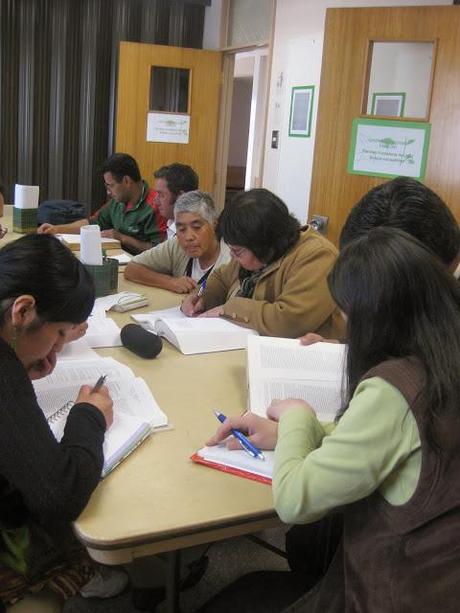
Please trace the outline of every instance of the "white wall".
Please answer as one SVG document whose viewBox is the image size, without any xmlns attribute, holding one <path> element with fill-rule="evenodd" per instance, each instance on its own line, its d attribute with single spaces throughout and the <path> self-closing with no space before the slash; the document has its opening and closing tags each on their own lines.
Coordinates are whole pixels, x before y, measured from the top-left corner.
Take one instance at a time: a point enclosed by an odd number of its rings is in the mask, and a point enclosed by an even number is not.
<svg viewBox="0 0 460 613">
<path fill-rule="evenodd" d="M 443 0 L 277 0 L 268 114 L 264 166 L 263 185 L 279 195 L 302 223 L 306 221 L 310 189 L 319 88 L 326 8 L 341 7 L 432 5 L 451 5 L 453 1 Z M 312 131 L 310 138 L 297 138 L 288 136 L 291 87 L 304 85 L 315 85 Z M 270 147 L 272 130 L 280 130 L 279 148 L 275 150 Z"/>
<path fill-rule="evenodd" d="M 228 166 L 246 167 L 250 113 L 252 90 L 252 78 L 235 78 L 233 85 L 232 111 L 230 129 L 230 138 L 228 158 Z"/>
</svg>

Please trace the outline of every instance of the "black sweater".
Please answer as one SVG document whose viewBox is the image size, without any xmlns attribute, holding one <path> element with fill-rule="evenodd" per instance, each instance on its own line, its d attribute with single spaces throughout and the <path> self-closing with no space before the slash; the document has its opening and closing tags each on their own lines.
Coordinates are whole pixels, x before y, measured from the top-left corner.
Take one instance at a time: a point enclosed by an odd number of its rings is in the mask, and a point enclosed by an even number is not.
<svg viewBox="0 0 460 613">
<path fill-rule="evenodd" d="M 105 429 L 105 421 L 101 412 L 92 405 L 84 403 L 77 404 L 71 409 L 61 443 L 56 441 L 37 402 L 33 387 L 23 366 L 10 346 L 0 339 L 0 523 L 5 527 L 18 527 L 27 523 L 29 518 L 34 518 L 43 524 L 74 520 L 84 508 L 100 479 L 103 462 L 102 447 Z"/>
</svg>

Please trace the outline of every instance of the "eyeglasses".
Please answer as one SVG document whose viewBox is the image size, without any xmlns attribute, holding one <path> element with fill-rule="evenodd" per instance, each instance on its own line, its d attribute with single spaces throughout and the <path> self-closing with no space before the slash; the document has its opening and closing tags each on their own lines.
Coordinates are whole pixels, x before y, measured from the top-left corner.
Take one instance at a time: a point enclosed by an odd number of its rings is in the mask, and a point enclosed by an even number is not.
<svg viewBox="0 0 460 613">
<path fill-rule="evenodd" d="M 235 247 L 229 246 L 229 250 L 231 255 L 236 258 L 240 258 L 244 253 L 248 251 L 246 248 L 242 247 Z"/>
</svg>

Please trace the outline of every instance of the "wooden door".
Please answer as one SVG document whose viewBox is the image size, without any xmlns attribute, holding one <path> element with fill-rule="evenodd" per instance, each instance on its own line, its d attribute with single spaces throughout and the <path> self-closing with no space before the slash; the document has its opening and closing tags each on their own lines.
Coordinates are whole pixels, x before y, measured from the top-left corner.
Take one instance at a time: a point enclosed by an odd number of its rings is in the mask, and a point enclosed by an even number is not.
<svg viewBox="0 0 460 613">
<path fill-rule="evenodd" d="M 149 183 L 153 184 L 152 173 L 161 166 L 175 162 L 187 164 L 193 167 L 199 175 L 201 189 L 212 192 L 214 187 L 215 158 L 221 69 L 221 56 L 220 52 L 138 43 L 120 42 L 116 122 L 116 150 L 133 155 L 139 164 L 142 175 Z M 188 103 L 190 119 L 189 142 L 185 144 L 166 142 L 147 142 L 147 118 L 149 111 L 151 70 L 152 66 L 161 67 L 189 69 L 189 92 Z"/>
<path fill-rule="evenodd" d="M 347 174 L 347 160 L 349 151 L 353 118 L 361 116 L 370 41 L 424 41 L 433 40 L 437 42 L 430 109 L 427 120 L 431 125 L 431 136 L 424 183 L 438 193 L 451 208 L 456 218 L 460 220 L 460 6 L 434 6 L 428 7 L 332 9 L 327 11 L 319 103 L 309 216 L 316 214 L 329 216 L 328 237 L 337 244 L 341 228 L 352 206 L 370 189 L 386 180 L 386 178 Z"/>
</svg>

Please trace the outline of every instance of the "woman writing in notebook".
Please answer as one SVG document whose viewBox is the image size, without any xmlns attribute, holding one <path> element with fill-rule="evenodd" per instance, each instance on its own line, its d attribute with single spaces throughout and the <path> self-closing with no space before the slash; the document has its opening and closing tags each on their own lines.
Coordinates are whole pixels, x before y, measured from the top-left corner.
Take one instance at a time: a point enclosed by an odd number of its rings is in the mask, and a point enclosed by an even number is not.
<svg viewBox="0 0 460 613">
<path fill-rule="evenodd" d="M 79 325 L 86 320 L 94 304 L 94 287 L 90 276 L 74 256 L 53 237 L 44 235 L 30 235 L 8 244 L 0 250 L 0 607 L 23 597 L 31 589 L 49 588 L 64 598 L 77 590 L 90 578 L 92 571 L 88 561 L 82 562 L 82 553 L 71 533 L 70 522 L 80 514 L 99 481 L 103 462 L 102 447 L 106 427 L 112 422 L 112 401 L 105 386 L 95 392 L 90 385 L 82 387 L 70 412 L 62 441 L 56 441 L 37 402 L 31 380 L 47 374 L 54 368 L 56 354 Z"/>
<path fill-rule="evenodd" d="M 308 331 L 339 338 L 343 331 L 342 321 L 328 290 L 326 278 L 335 261 L 337 251 L 329 241 L 308 226 L 303 228 L 278 197 L 266 189 L 255 189 L 239 194 L 226 206 L 219 218 L 216 232 L 229 246 L 233 261 L 212 272 L 208 279 L 203 296 L 195 293 L 187 297 L 182 304 L 182 311 L 189 316 L 225 317 L 242 326 L 255 329 L 261 334 L 271 336 L 296 337 Z"/>
<path fill-rule="evenodd" d="M 312 407 L 300 400 L 275 401 L 268 409 L 269 421 L 249 415 L 229 419 L 209 442 L 213 444 L 227 436 L 231 427 L 244 429 L 261 448 L 275 448 L 274 497 L 277 511 L 285 522 L 311 523 L 340 507 L 344 517 L 344 538 L 323 581 L 294 606 L 292 611 L 390 611 L 457 612 L 460 593 L 460 552 L 456 539 L 460 526 L 460 488 L 457 481 L 460 468 L 460 372 L 460 293 L 457 282 L 420 242 L 401 231 L 378 227 L 344 248 L 328 280 L 332 294 L 347 320 L 348 340 L 346 399 L 333 432 L 327 436 Z"/>
</svg>

